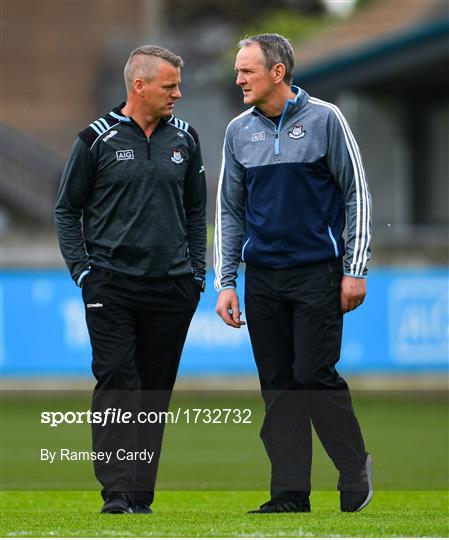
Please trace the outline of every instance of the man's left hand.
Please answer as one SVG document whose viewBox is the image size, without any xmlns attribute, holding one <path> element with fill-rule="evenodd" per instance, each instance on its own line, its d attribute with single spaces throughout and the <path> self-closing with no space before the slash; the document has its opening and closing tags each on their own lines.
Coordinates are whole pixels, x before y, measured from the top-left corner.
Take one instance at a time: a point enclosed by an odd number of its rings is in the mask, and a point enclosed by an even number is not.
<svg viewBox="0 0 449 540">
<path fill-rule="evenodd" d="M 356 278 L 349 276 L 343 276 L 341 281 L 340 298 L 341 310 L 343 314 L 349 312 L 360 306 L 364 301 L 366 294 L 366 279 L 362 278 Z"/>
</svg>

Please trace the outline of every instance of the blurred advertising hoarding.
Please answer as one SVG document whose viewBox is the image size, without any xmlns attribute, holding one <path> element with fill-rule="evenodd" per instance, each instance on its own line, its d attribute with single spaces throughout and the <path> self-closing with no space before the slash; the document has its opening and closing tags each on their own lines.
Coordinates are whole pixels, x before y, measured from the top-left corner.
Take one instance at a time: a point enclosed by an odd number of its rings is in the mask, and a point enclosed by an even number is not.
<svg viewBox="0 0 449 540">
<path fill-rule="evenodd" d="M 339 370 L 344 374 L 448 372 L 448 290 L 449 286 L 448 269 L 442 268 L 417 270 L 376 268 L 370 271 L 368 282 L 368 296 L 360 308 L 345 316 L 344 335 Z M 2 324 L 1 360 L 3 377 L 11 376 L 90 375 L 91 351 L 80 292 L 65 271 L 19 271 L 9 270 L 2 273 Z M 225 326 L 214 312 L 216 293 L 213 289 L 213 275 L 209 272 L 207 290 L 202 296 L 199 306 L 191 325 L 180 366 L 180 375 L 256 374 L 247 327 L 237 330 Z M 238 290 L 243 300 L 243 277 L 238 283 Z"/>
</svg>

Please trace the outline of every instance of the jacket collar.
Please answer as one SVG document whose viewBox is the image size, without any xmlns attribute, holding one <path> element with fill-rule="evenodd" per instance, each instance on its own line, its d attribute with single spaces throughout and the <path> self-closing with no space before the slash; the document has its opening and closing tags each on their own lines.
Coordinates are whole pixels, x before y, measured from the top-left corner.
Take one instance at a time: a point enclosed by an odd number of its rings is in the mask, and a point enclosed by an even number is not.
<svg viewBox="0 0 449 540">
<path fill-rule="evenodd" d="M 128 117 L 123 115 L 121 111 L 126 104 L 126 102 L 122 102 L 121 104 L 114 108 L 109 113 L 110 116 L 121 122 L 131 123 L 135 123 L 135 122 L 132 117 Z M 158 125 L 162 123 L 166 123 L 173 118 L 173 114 L 169 117 L 165 118 L 160 118 Z"/>
<path fill-rule="evenodd" d="M 121 111 L 121 110 L 126 104 L 127 103 L 123 102 L 122 103 L 110 111 L 109 115 L 121 122 L 131 122 L 131 118 L 123 115 Z"/>
<path fill-rule="evenodd" d="M 288 99 L 285 104 L 284 109 L 282 114 L 285 120 L 297 112 L 308 102 L 309 96 L 307 92 L 299 87 L 292 84 L 291 89 L 295 96 L 293 99 Z M 254 107 L 252 113 L 257 116 L 261 116 L 266 117 L 263 112 L 256 107 Z"/>
</svg>

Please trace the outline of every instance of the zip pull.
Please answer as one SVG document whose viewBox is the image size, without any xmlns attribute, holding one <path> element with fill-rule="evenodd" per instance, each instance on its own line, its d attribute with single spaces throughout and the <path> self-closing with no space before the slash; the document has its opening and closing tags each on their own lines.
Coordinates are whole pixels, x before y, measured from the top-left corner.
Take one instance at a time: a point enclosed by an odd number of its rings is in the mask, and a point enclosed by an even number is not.
<svg viewBox="0 0 449 540">
<path fill-rule="evenodd" d="M 275 155 L 279 155 L 280 151 L 279 135 L 279 131 L 278 126 L 275 130 Z"/>
<path fill-rule="evenodd" d="M 279 134 L 288 108 L 290 104 L 294 102 L 293 100 L 288 99 L 285 105 L 278 124 L 275 128 L 275 154 L 277 157 L 280 153 L 280 145 Z"/>
</svg>

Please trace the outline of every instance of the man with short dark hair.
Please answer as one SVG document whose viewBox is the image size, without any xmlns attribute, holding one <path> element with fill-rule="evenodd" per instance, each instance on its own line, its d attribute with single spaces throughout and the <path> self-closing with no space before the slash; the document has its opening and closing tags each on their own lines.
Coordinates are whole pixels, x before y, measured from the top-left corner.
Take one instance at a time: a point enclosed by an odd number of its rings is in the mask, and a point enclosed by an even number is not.
<svg viewBox="0 0 449 540">
<path fill-rule="evenodd" d="M 358 146 L 342 113 L 336 106 L 312 97 L 292 83 L 294 61 L 292 48 L 288 40 L 276 34 L 261 34 L 241 41 L 235 64 L 237 83 L 242 89 L 244 103 L 252 107 L 231 121 L 226 132 L 221 176 L 218 189 L 215 240 L 215 285 L 219 294 L 216 311 L 226 324 L 239 329 L 243 324 L 236 288 L 237 269 L 240 261 L 246 262 L 245 287 L 245 307 L 251 341 L 259 375 L 266 413 L 261 436 L 272 465 L 271 500 L 261 506 L 257 513 L 308 512 L 312 455 L 311 423 L 340 474 L 339 485 L 341 511 L 353 512 L 363 509 L 372 498 L 371 464 L 352 405 L 348 386 L 335 368 L 340 356 L 343 314 L 358 307 L 365 298 L 367 265 L 369 257 L 371 203 Z M 346 223 L 348 235 L 346 246 L 342 236 Z"/>
<path fill-rule="evenodd" d="M 81 287 L 93 354 L 92 370 L 97 381 L 92 400 L 92 410 L 104 414 L 115 410 L 133 414 L 129 423 L 111 423 L 111 413 L 107 423 L 92 425 L 95 474 L 103 488 L 103 513 L 150 513 L 163 433 L 163 424 L 140 423 L 139 413 L 149 411 L 162 412 L 167 410 L 188 328 L 204 286 L 206 242 L 206 185 L 198 137 L 191 125 L 173 115 L 174 104 L 180 97 L 180 69 L 183 64 L 180 57 L 161 47 L 145 45 L 132 52 L 125 68 L 127 101 L 92 123 L 78 135 L 63 174 L 55 210 L 55 219 L 61 250 L 74 281 Z"/>
</svg>

